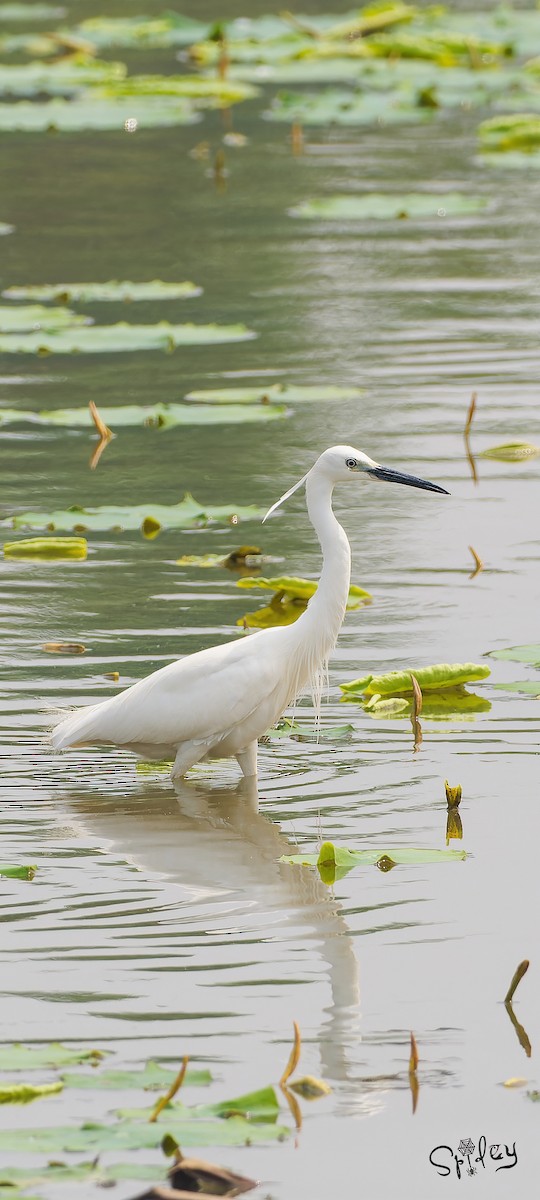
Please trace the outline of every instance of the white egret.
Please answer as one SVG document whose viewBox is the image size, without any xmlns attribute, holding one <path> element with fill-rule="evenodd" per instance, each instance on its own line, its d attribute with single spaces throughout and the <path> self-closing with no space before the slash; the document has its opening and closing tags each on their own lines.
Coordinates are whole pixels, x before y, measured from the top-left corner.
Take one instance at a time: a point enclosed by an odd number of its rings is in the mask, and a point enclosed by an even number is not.
<svg viewBox="0 0 540 1200">
<path fill-rule="evenodd" d="M 335 484 L 363 480 L 382 480 L 447 494 L 440 486 L 379 465 L 364 453 L 344 444 L 324 450 L 308 473 L 270 508 L 267 517 L 305 482 L 308 514 L 324 555 L 319 585 L 304 614 L 293 625 L 259 631 L 248 637 L 205 649 L 167 665 L 108 700 L 76 711 L 56 725 L 51 739 L 55 748 L 99 744 L 120 746 L 150 760 L 173 760 L 172 778 L 181 777 L 196 763 L 204 759 L 236 757 L 244 776 L 257 776 L 257 740 L 271 727 L 304 688 L 320 676 L 335 645 L 345 612 L 350 582 L 350 548 L 347 536 L 332 511 L 332 495 Z"/>
</svg>

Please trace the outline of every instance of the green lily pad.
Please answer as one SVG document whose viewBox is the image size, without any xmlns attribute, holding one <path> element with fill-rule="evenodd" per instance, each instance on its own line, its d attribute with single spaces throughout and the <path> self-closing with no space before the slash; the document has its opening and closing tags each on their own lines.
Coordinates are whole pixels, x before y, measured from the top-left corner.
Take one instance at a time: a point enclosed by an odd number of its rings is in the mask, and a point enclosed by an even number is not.
<svg viewBox="0 0 540 1200">
<path fill-rule="evenodd" d="M 72 35 L 101 49 L 116 47 L 131 49 L 158 49 L 188 45 L 206 36 L 209 29 L 208 23 L 204 23 L 185 17 L 178 13 L 171 12 L 155 17 L 116 17 L 100 16 L 89 18 L 70 31 L 66 31 L 68 36 Z"/>
<path fill-rule="evenodd" d="M 395 865 L 417 865 L 430 864 L 447 861 L 464 861 L 467 857 L 466 851 L 405 848 L 358 850 L 350 850 L 345 847 L 338 847 L 329 841 L 322 845 L 319 854 L 299 854 L 282 856 L 279 861 L 292 865 L 309 866 L 317 866 L 322 881 L 329 885 L 342 878 L 358 865 L 379 865 L 386 870 Z"/>
<path fill-rule="evenodd" d="M 41 1084 L 15 1083 L 4 1081 L 0 1081 L 0 1105 L 5 1104 L 26 1104 L 36 1099 L 48 1096 L 62 1091 L 63 1087 L 62 1081 L 56 1081 L 52 1083 Z"/>
<path fill-rule="evenodd" d="M 84 1153 L 91 1150 L 97 1154 L 118 1150 L 159 1149 L 165 1132 L 173 1137 L 179 1145 L 193 1147 L 216 1146 L 240 1146 L 284 1140 L 290 1133 L 289 1127 L 275 1123 L 253 1122 L 242 1116 L 234 1116 L 227 1120 L 218 1118 L 199 1119 L 177 1118 L 164 1109 L 157 1122 L 120 1122 L 113 1124 L 86 1123 L 80 1128 L 68 1126 L 26 1130 L 20 1129 L 0 1130 L 0 1149 L 29 1154 L 38 1153 L 48 1154 L 62 1152 Z"/>
<path fill-rule="evenodd" d="M 7 864 L 0 864 L 0 877 L 13 878 L 30 881 L 34 878 L 37 868 L 35 865 L 23 865 L 23 866 Z M 2 1069 L 2 1051 L 0 1048 L 0 1069 Z"/>
<path fill-rule="evenodd" d="M 137 325 L 121 322 L 107 326 L 86 326 L 82 328 L 24 334 L 0 335 L 0 352 L 44 354 L 51 353 L 98 353 L 131 352 L 137 350 L 160 350 L 171 351 L 179 346 L 208 345 L 248 340 L 257 335 L 243 325 L 172 325 L 167 322 L 160 322 L 153 325 Z"/>
<path fill-rule="evenodd" d="M 91 318 L 73 312 L 67 308 L 50 308 L 37 304 L 14 306 L 0 305 L 0 333 L 5 333 L 43 330 L 48 333 L 73 328 L 90 326 Z"/>
<path fill-rule="evenodd" d="M 64 303 L 82 303 L 133 301 L 170 300 L 198 297 L 203 289 L 190 282 L 171 283 L 158 280 L 146 282 L 117 281 L 113 280 L 101 283 L 65 283 L 19 286 L 12 286 L 1 292 L 4 297 L 11 300 L 30 300 L 42 302 L 53 301 Z"/>
<path fill-rule="evenodd" d="M 65 1087 L 81 1090 L 123 1090 L 134 1089 L 166 1092 L 177 1076 L 177 1072 L 157 1062 L 149 1060 L 143 1069 L 137 1070 L 120 1069 L 97 1071 L 93 1069 L 87 1073 L 67 1073 L 61 1079 Z M 208 1086 L 212 1081 L 212 1073 L 207 1069 L 189 1068 L 184 1078 L 183 1087 L 192 1086 Z"/>
<path fill-rule="evenodd" d="M 107 94 L 112 97 L 169 96 L 185 97 L 196 101 L 206 107 L 226 107 L 256 97 L 259 93 L 257 88 L 245 81 L 184 75 L 171 76 L 153 75 L 131 76 L 107 87 Z"/>
<path fill-rule="evenodd" d="M 12 516 L 11 521 L 14 528 L 28 527 L 37 529 L 62 530 L 83 533 L 88 530 L 99 531 L 111 530 L 115 532 L 140 529 L 148 536 L 154 536 L 163 528 L 199 528 L 214 523 L 227 523 L 236 524 L 243 520 L 260 519 L 264 514 L 264 510 L 255 506 L 219 505 L 204 506 L 187 492 L 181 501 L 175 505 L 152 504 L 127 506 L 103 506 L 90 509 L 74 506 L 70 509 L 48 512 L 28 512 Z"/>
<path fill-rule="evenodd" d="M 275 403 L 293 404 L 307 402 L 328 402 L 360 399 L 365 393 L 363 389 L 352 387 L 282 384 L 278 384 L 264 385 L 257 387 L 231 387 L 192 391 L 186 395 L 185 400 L 207 404 L 238 404 Z"/>
<path fill-rule="evenodd" d="M 71 100 L 58 98 L 36 104 L 29 101 L 19 101 L 15 103 L 1 103 L 0 108 L 0 132 L 26 132 L 108 130 L 132 133 L 140 129 L 192 124 L 200 118 L 189 101 L 181 97 L 167 96 L 107 97 L 97 93 L 97 89 L 93 88 Z"/>
<path fill-rule="evenodd" d="M 109 1186 L 118 1181 L 128 1180 L 156 1182 L 159 1171 L 159 1166 L 142 1163 L 137 1159 L 131 1163 L 110 1163 L 106 1166 L 94 1160 L 85 1162 L 69 1164 L 53 1162 L 44 1167 L 29 1168 L 11 1167 L 0 1167 L 0 1197 L 18 1195 L 19 1190 L 26 1192 L 29 1187 L 46 1188 L 68 1182 L 85 1183 L 100 1187 Z"/>
<path fill-rule="evenodd" d="M 429 109 L 418 104 L 415 95 L 406 90 L 397 88 L 393 91 L 353 92 L 342 89 L 328 89 L 324 91 L 309 93 L 280 92 L 264 115 L 267 120 L 290 123 L 295 121 L 305 125 L 325 125 L 332 124 L 347 126 L 376 125 L 425 122 L 431 119 L 432 113 Z"/>
<path fill-rule="evenodd" d="M 99 61 L 90 55 L 79 53 L 53 64 L 38 61 L 17 65 L 0 64 L 0 94 L 7 95 L 32 96 L 44 93 L 51 95 L 70 95 L 87 87 L 120 81 L 127 73 L 127 67 L 122 63 L 113 63 Z"/>
<path fill-rule="evenodd" d="M 187 1107 L 182 1103 L 172 1100 L 163 1111 L 163 1120 L 180 1120 L 218 1117 L 228 1120 L 241 1116 L 246 1117 L 251 1122 L 272 1122 L 276 1120 L 279 1110 L 279 1105 L 274 1087 L 269 1086 L 236 1098 L 211 1104 L 204 1104 Z M 154 1110 L 150 1108 L 119 1109 L 116 1115 L 122 1119 L 132 1121 L 147 1120 Z"/>
<path fill-rule="evenodd" d="M 26 558 L 67 559 L 85 559 L 87 555 L 87 541 L 83 538 L 57 537 L 22 539 L 18 541 L 4 544 L 3 551 L 6 557 Z"/>
<path fill-rule="evenodd" d="M 261 577 L 244 577 L 237 581 L 237 586 L 249 589 L 265 589 L 275 592 L 269 605 L 253 612 L 246 613 L 236 621 L 238 625 L 256 628 L 269 628 L 293 623 L 306 609 L 308 601 L 317 589 L 317 581 L 288 577 L 279 577 L 272 579 Z M 372 601 L 369 593 L 355 585 L 351 585 L 347 602 L 347 610 L 355 609 Z"/>
<path fill-rule="evenodd" d="M 221 405 L 211 406 L 199 406 L 188 404 L 159 403 L 152 405 L 125 405 L 117 407 L 100 407 L 100 416 L 111 429 L 134 426 L 145 426 L 166 430 L 185 425 L 242 424 L 264 422 L 286 418 L 289 412 L 285 406 L 272 405 L 264 406 Z M 56 427 L 70 427 L 95 428 L 88 408 L 44 410 L 38 412 L 12 409 L 0 409 L 0 427 L 9 424 L 28 423 Z"/>
<path fill-rule="evenodd" d="M 422 691 L 439 691 L 449 688 L 454 688 L 459 685 L 487 678 L 491 672 L 489 666 L 467 663 L 465 664 L 439 664 L 427 667 L 413 668 L 408 671 L 398 671 L 376 676 L 366 676 L 339 686 L 347 694 L 362 694 L 369 696 L 376 694 L 384 696 L 412 694 L 411 672 L 415 676 Z"/>
<path fill-rule="evenodd" d="M 517 682 L 505 683 L 499 683 L 494 685 L 496 689 L 537 696 L 540 696 L 540 683 L 529 681 L 515 681 Z"/>
<path fill-rule="evenodd" d="M 303 202 L 289 209 L 290 215 L 306 219 L 335 220 L 385 220 L 408 219 L 428 220 L 469 215 L 485 210 L 488 199 L 452 192 L 436 194 L 421 193 L 397 194 L 368 193 L 361 195 L 332 196 Z"/>
<path fill-rule="evenodd" d="M 540 644 L 525 644 L 488 652 L 489 656 L 496 659 L 527 663 L 540 668 Z"/>
<path fill-rule="evenodd" d="M 540 115 L 533 113 L 520 113 L 503 115 L 491 118 L 483 122 L 478 129 L 478 135 L 485 148 L 490 151 L 504 154 L 509 151 L 527 151 L 532 152 L 540 150 Z"/>
<path fill-rule="evenodd" d="M 37 1046 L 29 1046 L 16 1043 L 9 1045 L 0 1045 L 0 1071 L 8 1072 L 17 1071 L 25 1071 L 34 1069 L 63 1067 L 67 1065 L 85 1063 L 95 1066 L 103 1059 L 108 1052 L 92 1049 L 76 1049 L 65 1046 L 60 1043 L 49 1043 Z"/>
<path fill-rule="evenodd" d="M 536 456 L 540 455 L 540 447 L 529 443 L 520 443 L 517 442 L 505 444 L 482 451 L 479 456 L 506 462 L 521 462 Z"/>
<path fill-rule="evenodd" d="M 66 9 L 62 7 L 36 3 L 7 3 L 0 5 L 0 24 L 2 20 L 15 22 L 32 21 L 38 22 L 61 19 L 65 14 Z"/>
</svg>

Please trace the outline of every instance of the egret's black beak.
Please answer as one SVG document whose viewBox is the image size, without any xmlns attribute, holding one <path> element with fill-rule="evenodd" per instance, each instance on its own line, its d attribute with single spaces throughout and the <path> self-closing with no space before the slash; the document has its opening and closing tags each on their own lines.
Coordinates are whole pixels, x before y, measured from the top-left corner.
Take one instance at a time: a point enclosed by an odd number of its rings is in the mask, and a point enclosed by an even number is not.
<svg viewBox="0 0 540 1200">
<path fill-rule="evenodd" d="M 433 483 L 411 475 L 389 468 L 379 466 L 375 468 L 368 468 L 366 473 L 374 478 L 384 481 L 405 485 L 448 495 L 449 493 L 443 488 Z"/>
</svg>

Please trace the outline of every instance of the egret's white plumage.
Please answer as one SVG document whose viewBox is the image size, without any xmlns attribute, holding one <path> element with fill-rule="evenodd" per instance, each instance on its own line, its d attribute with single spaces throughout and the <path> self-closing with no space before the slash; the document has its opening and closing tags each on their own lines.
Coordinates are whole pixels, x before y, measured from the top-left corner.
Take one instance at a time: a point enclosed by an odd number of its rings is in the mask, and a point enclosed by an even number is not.
<svg viewBox="0 0 540 1200">
<path fill-rule="evenodd" d="M 332 512 L 331 499 L 335 484 L 361 478 L 377 478 L 441 492 L 439 486 L 381 467 L 363 453 L 348 446 L 335 446 L 323 452 L 306 476 L 281 498 L 269 513 L 305 482 L 308 513 L 323 552 L 323 567 L 318 587 L 304 614 L 291 626 L 260 631 L 247 638 L 212 647 L 181 659 L 157 671 L 112 698 L 73 713 L 57 725 L 51 738 L 55 749 L 92 744 L 117 745 L 153 760 L 174 759 L 172 777 L 180 776 L 202 758 L 236 757 L 245 776 L 257 774 L 257 741 L 307 685 L 316 680 L 336 642 L 346 608 L 350 581 L 350 549 L 347 536 Z"/>
</svg>

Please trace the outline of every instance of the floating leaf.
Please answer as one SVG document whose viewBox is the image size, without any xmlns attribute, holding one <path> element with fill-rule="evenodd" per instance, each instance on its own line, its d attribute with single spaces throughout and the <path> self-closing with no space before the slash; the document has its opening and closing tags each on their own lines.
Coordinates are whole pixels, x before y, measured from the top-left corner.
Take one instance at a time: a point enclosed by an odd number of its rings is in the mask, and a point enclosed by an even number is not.
<svg viewBox="0 0 540 1200">
<path fill-rule="evenodd" d="M 527 663 L 540 668 L 540 643 L 520 645 L 488 652 L 489 656 L 496 659 Z"/>
<path fill-rule="evenodd" d="M 219 1118 L 195 1119 L 188 1116 L 177 1117 L 167 1109 L 158 1122 L 120 1122 L 113 1124 L 86 1123 L 78 1129 L 71 1126 L 25 1130 L 21 1129 L 0 1130 L 0 1151 L 49 1154 L 61 1151 L 79 1153 L 90 1151 L 101 1154 L 111 1150 L 159 1149 L 164 1133 L 169 1133 L 181 1146 L 237 1146 L 283 1140 L 291 1133 L 287 1126 L 271 1123 L 252 1122 L 242 1116 L 234 1116 L 226 1120 Z"/>
<path fill-rule="evenodd" d="M 123 79 L 127 73 L 126 64 L 115 62 L 101 62 L 89 54 L 78 53 L 52 64 L 37 61 L 21 65 L 0 64 L 0 94 L 8 95 L 31 96 L 47 93 L 51 95 L 69 95 L 89 86 L 114 82 Z"/>
<path fill-rule="evenodd" d="M 383 860 L 387 860 L 393 865 L 405 865 L 428 864 L 446 861 L 464 861 L 467 856 L 466 851 L 403 848 L 387 850 L 377 849 L 352 851 L 345 847 L 336 847 L 332 842 L 325 842 L 318 854 L 299 854 L 281 857 L 279 861 L 293 865 L 310 866 L 317 866 L 323 882 L 330 884 L 343 877 L 357 865 L 377 865 Z"/>
<path fill-rule="evenodd" d="M 8 1188 L 14 1189 L 10 1195 L 18 1195 L 19 1189 L 25 1192 L 30 1187 L 45 1188 L 68 1182 L 86 1183 L 100 1187 L 109 1186 L 116 1181 L 129 1180 L 155 1182 L 159 1169 L 155 1166 L 142 1163 L 137 1159 L 130 1163 L 109 1163 L 105 1166 L 94 1159 L 90 1161 L 70 1164 L 59 1162 L 53 1162 L 44 1167 L 27 1168 L 13 1167 L 0 1167 L 0 1196 L 9 1196 Z M 5 1194 L 1 1188 L 6 1188 Z"/>
<path fill-rule="evenodd" d="M 486 120 L 478 127 L 478 135 L 485 148 L 492 153 L 503 153 L 515 150 L 532 152 L 540 149 L 540 115 L 533 113 L 520 113 L 503 115 Z"/>
<path fill-rule="evenodd" d="M 14 878 L 31 881 L 34 877 L 37 869 L 36 865 L 26 865 L 22 866 L 7 864 L 0 864 L 0 877 Z M 2 1051 L 0 1048 L 0 1069 L 11 1069 L 10 1067 L 4 1068 L 2 1064 Z"/>
<path fill-rule="evenodd" d="M 144 1068 L 140 1070 L 121 1069 L 98 1071 L 94 1069 L 87 1073 L 68 1073 L 63 1076 L 63 1082 L 66 1087 L 87 1090 L 120 1090 L 137 1089 L 149 1091 L 159 1091 L 169 1088 L 174 1081 L 176 1073 L 158 1062 L 150 1060 L 146 1063 Z M 212 1074 L 207 1068 L 187 1070 L 184 1082 L 184 1086 L 206 1086 L 212 1082 Z"/>
<path fill-rule="evenodd" d="M 100 16 L 88 18 L 68 34 L 101 48 L 119 47 L 129 49 L 159 49 L 187 45 L 207 35 L 208 25 L 173 12 L 154 17 L 118 17 Z"/>
<path fill-rule="evenodd" d="M 3 547 L 4 555 L 8 557 L 26 558 L 71 559 L 85 559 L 87 555 L 87 539 L 66 537 L 50 538 L 41 538 L 23 539 L 16 542 L 5 543 Z"/>
<path fill-rule="evenodd" d="M 367 193 L 360 195 L 331 196 L 302 202 L 289 210 L 290 215 L 307 219 L 336 220 L 354 220 L 439 219 L 473 214 L 486 208 L 488 201 L 484 198 L 453 192 L 436 194 L 420 193 L 396 194 L 382 193 Z"/>
<path fill-rule="evenodd" d="M 281 92 L 274 100 L 271 107 L 264 115 L 268 120 L 291 122 L 296 121 L 304 125 L 326 125 L 330 124 L 350 126 L 377 125 L 426 122 L 432 118 L 432 110 L 417 104 L 414 95 L 401 89 L 385 92 L 378 91 L 353 93 L 344 89 L 327 89 L 326 91 L 297 93 Z"/>
<path fill-rule="evenodd" d="M 506 462 L 520 462 L 539 455 L 540 453 L 540 447 L 534 445 L 529 443 L 519 443 L 509 443 L 488 449 L 480 452 L 480 457 L 495 459 Z"/>
<path fill-rule="evenodd" d="M 54 1068 L 72 1064 L 86 1063 L 95 1066 L 103 1059 L 108 1052 L 95 1049 L 76 1049 L 68 1047 L 60 1043 L 51 1043 L 32 1047 L 17 1043 L 9 1045 L 0 1045 L 0 1071 L 8 1072 L 42 1068 Z M 24 869 L 35 871 L 35 867 Z"/>
<path fill-rule="evenodd" d="M 184 425 L 198 425 L 262 423 L 286 418 L 288 414 L 286 407 L 277 405 L 255 406 L 231 405 L 199 406 L 177 403 L 157 403 L 152 405 L 128 405 L 100 408 L 100 414 L 104 422 L 116 427 L 146 426 L 166 431 Z M 14 409 L 0 409 L 0 425 L 27 423 L 56 427 L 92 427 L 93 423 L 88 407 L 69 409 L 44 410 L 37 412 Z"/>
<path fill-rule="evenodd" d="M 171 96 L 107 97 L 97 94 L 97 89 L 93 88 L 71 100 L 57 98 L 37 104 L 29 101 L 0 104 L 0 132 L 44 132 L 48 131 L 71 132 L 91 130 L 130 132 L 139 129 L 193 124 L 199 117 L 192 104 L 184 98 Z"/>
<path fill-rule="evenodd" d="M 4 1081 L 0 1081 L 0 1104 L 26 1104 L 36 1099 L 48 1096 L 62 1091 L 63 1087 L 62 1081 L 58 1081 L 43 1084 L 13 1083 Z"/>
<path fill-rule="evenodd" d="M 308 600 L 314 595 L 317 589 L 317 581 L 288 577 L 280 577 L 269 579 L 262 577 L 246 577 L 237 581 L 237 586 L 250 589 L 266 589 L 274 592 L 270 605 L 238 619 L 237 624 L 260 628 L 267 628 L 276 625 L 287 625 L 293 623 L 306 609 Z M 369 593 L 355 585 L 350 585 L 347 610 L 355 609 L 372 600 Z"/>
<path fill-rule="evenodd" d="M 497 689 L 536 696 L 540 696 L 540 682 L 520 681 L 516 681 L 509 683 L 498 683 L 493 686 Z"/>
<path fill-rule="evenodd" d="M 256 97 L 259 93 L 258 89 L 251 84 L 237 79 L 182 75 L 172 76 L 158 75 L 146 76 L 131 75 L 125 79 L 110 85 L 107 89 L 107 95 L 114 97 L 167 96 L 183 97 L 196 100 L 199 106 L 210 107 L 226 107 Z"/>
<path fill-rule="evenodd" d="M 413 668 L 412 672 L 416 678 L 422 693 L 429 691 L 440 691 L 448 688 L 455 688 L 459 685 L 487 678 L 491 673 L 489 667 L 470 663 L 463 664 L 439 664 L 427 667 Z M 368 696 L 378 694 L 385 696 L 412 694 L 411 671 L 396 671 L 381 675 L 364 677 L 339 686 L 347 694 L 364 694 Z"/>
<path fill-rule="evenodd" d="M 218 1117 L 228 1120 L 240 1116 L 257 1123 L 276 1121 L 279 1110 L 279 1105 L 274 1088 L 270 1086 L 239 1097 L 224 1101 L 187 1107 L 182 1103 L 172 1100 L 163 1107 L 158 1115 L 163 1123 L 177 1120 L 197 1120 L 203 1118 Z M 118 1110 L 116 1115 L 124 1120 L 145 1121 L 155 1110 L 151 1108 L 131 1108 Z"/>
<path fill-rule="evenodd" d="M 105 353 L 141 350 L 160 350 L 171 351 L 180 346 L 207 345 L 243 341 L 257 336 L 244 325 L 196 325 L 192 324 L 172 325 L 166 322 L 160 322 L 153 325 L 137 325 L 121 322 L 107 326 L 87 326 L 83 328 L 61 330 L 49 333 L 35 333 L 0 336 L 0 351 L 7 353 L 31 353 L 36 354 L 59 353 Z"/>
<path fill-rule="evenodd" d="M 66 308 L 49 308 L 37 304 L 33 305 L 7 306 L 0 305 L 0 333 L 31 331 L 41 329 L 48 332 L 67 329 L 74 327 L 87 326 L 91 324 L 90 318 L 75 313 Z"/>
<path fill-rule="evenodd" d="M 177 505 L 146 504 L 121 507 L 105 506 L 88 509 L 76 506 L 69 509 L 46 513 L 28 512 L 13 516 L 10 521 L 15 528 L 29 527 L 38 529 L 61 530 L 71 530 L 82 533 L 88 530 L 111 530 L 117 532 L 140 529 L 156 533 L 162 528 L 198 528 L 214 523 L 237 523 L 243 520 L 260 519 L 264 514 L 264 510 L 255 506 L 217 505 L 204 506 L 187 492 Z"/>
<path fill-rule="evenodd" d="M 353 387 L 282 384 L 278 383 L 267 386 L 263 385 L 256 387 L 239 387 L 198 390 L 188 393 L 184 399 L 198 403 L 235 405 L 239 404 L 274 403 L 293 404 L 307 402 L 325 402 L 353 400 L 361 398 L 365 394 L 364 390 Z"/>
<path fill-rule="evenodd" d="M 169 1172 L 169 1179 L 171 1187 L 189 1194 L 195 1193 L 209 1195 L 237 1196 L 258 1186 L 254 1180 L 236 1174 L 206 1161 L 186 1157 L 181 1155 Z"/>
<path fill-rule="evenodd" d="M 318 1099 L 331 1093 L 332 1089 L 327 1083 L 312 1076 L 306 1076 L 295 1080 L 288 1082 L 287 1086 L 293 1091 L 304 1099 L 310 1101 Z"/>
<path fill-rule="evenodd" d="M 15 286 L 5 289 L 1 294 L 6 298 L 13 300 L 33 300 L 41 302 L 54 301 L 64 303 L 84 303 L 104 302 L 169 300 L 199 297 L 203 289 L 190 282 L 173 283 L 156 280 L 145 282 L 117 281 L 113 280 L 101 283 L 67 283 Z"/>
<path fill-rule="evenodd" d="M 262 740 L 269 741 L 289 737 L 293 740 L 308 742 L 332 742 L 348 739 L 354 731 L 354 726 L 350 724 L 338 725 L 331 725 L 326 728 L 311 728 L 290 718 L 282 718 L 276 725 L 267 731 Z"/>
</svg>

